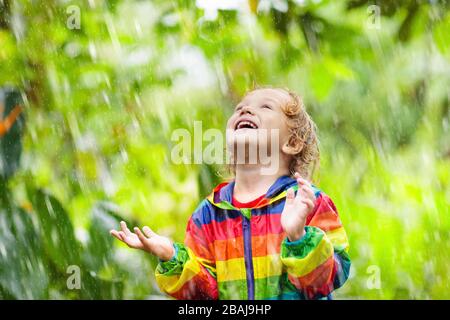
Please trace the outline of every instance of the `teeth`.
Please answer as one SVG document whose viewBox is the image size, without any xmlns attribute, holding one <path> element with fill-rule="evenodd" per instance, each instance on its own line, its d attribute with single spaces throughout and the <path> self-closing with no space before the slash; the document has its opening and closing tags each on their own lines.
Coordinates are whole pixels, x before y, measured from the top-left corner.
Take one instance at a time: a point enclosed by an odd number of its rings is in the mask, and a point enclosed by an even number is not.
<svg viewBox="0 0 450 320">
<path fill-rule="evenodd" d="M 256 126 L 256 125 L 251 122 L 247 121 L 243 121 L 239 122 L 239 123 L 237 127 L 237 129 L 239 129 L 245 126 L 249 126 L 254 129 L 258 128 Z"/>
</svg>

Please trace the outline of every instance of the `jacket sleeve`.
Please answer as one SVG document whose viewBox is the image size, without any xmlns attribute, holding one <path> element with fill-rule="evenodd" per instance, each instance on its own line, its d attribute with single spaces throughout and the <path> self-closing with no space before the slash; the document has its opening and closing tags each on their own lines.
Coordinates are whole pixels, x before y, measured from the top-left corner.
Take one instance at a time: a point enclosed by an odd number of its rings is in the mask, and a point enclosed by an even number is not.
<svg viewBox="0 0 450 320">
<path fill-rule="evenodd" d="M 331 199 L 325 193 L 320 193 L 316 199 L 316 203 L 312 213 L 307 218 L 305 230 L 305 235 L 300 239 L 290 243 L 287 238 L 283 239 L 281 250 L 281 260 L 287 270 L 289 282 L 308 299 L 316 299 L 325 297 L 334 290 L 342 286 L 348 277 L 351 263 L 348 253 L 349 246 L 347 236 L 338 215 L 337 209 Z"/>
<path fill-rule="evenodd" d="M 200 299 L 204 300 L 208 299 L 218 299 L 218 293 L 216 276 L 215 259 L 209 248 L 207 237 L 199 222 L 195 217 L 202 213 L 202 210 L 205 210 L 204 206 L 200 206 L 189 220 L 186 232 L 186 236 L 184 244 L 178 243 L 174 243 L 175 251 L 175 255 L 170 261 L 160 261 L 155 272 L 156 281 L 161 290 L 167 294 L 177 299 Z"/>
</svg>

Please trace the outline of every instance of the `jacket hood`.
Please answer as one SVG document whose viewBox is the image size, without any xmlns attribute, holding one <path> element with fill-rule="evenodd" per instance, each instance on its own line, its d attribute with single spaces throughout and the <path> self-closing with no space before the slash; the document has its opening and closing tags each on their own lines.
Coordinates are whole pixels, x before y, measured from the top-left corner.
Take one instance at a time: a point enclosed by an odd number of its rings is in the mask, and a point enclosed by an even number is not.
<svg viewBox="0 0 450 320">
<path fill-rule="evenodd" d="M 265 196 L 254 208 L 258 208 L 266 206 L 273 202 L 285 197 L 287 189 L 293 187 L 296 191 L 298 187 L 296 180 L 289 176 L 285 175 L 280 177 L 279 177 L 269 189 Z M 213 191 L 207 198 L 211 204 L 222 208 L 229 209 L 235 209 L 232 205 L 231 206 L 235 182 L 234 180 L 230 182 L 225 182 L 218 185 L 213 189 Z"/>
</svg>

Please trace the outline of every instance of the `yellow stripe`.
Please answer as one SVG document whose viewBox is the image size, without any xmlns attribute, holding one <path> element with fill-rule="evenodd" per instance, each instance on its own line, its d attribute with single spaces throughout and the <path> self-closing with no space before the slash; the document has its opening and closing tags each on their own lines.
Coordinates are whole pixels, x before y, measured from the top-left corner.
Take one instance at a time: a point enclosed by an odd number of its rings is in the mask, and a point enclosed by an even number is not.
<svg viewBox="0 0 450 320">
<path fill-rule="evenodd" d="M 234 258 L 236 259 L 231 259 L 223 261 L 216 261 L 217 279 L 218 282 L 230 281 L 237 280 L 241 280 L 246 278 L 245 263 L 244 258 Z"/>
<path fill-rule="evenodd" d="M 217 281 L 221 282 L 228 281 L 241 280 L 246 279 L 246 275 L 245 262 L 244 258 L 238 258 L 222 261 L 216 261 L 217 275 Z M 282 274 L 283 265 L 280 258 L 279 254 L 274 255 L 270 255 L 261 257 L 254 257 L 253 260 L 254 278 L 257 279 L 269 277 L 274 276 L 278 276 Z"/>
<path fill-rule="evenodd" d="M 198 257 L 197 258 L 198 262 L 204 267 L 209 270 L 209 271 L 215 275 L 216 274 L 216 270 L 214 261 L 213 261 L 206 259 Z"/>
<path fill-rule="evenodd" d="M 176 292 L 180 290 L 184 284 L 190 280 L 200 272 L 200 266 L 199 262 L 195 258 L 193 253 L 188 247 L 187 250 L 190 258 L 185 264 L 181 275 L 175 275 L 167 276 L 160 273 L 156 271 L 155 276 L 157 283 L 161 290 L 169 294 Z"/>
<path fill-rule="evenodd" d="M 269 201 L 269 205 L 270 204 L 280 199 L 285 197 L 287 193 L 287 191 L 283 191 L 283 192 L 279 194 L 279 195 L 275 197 L 270 199 Z"/>
<path fill-rule="evenodd" d="M 273 276 L 278 276 L 282 274 L 283 265 L 280 258 L 279 254 L 274 255 L 270 255 L 261 257 L 257 257 L 253 258 L 254 274 L 255 279 L 265 278 Z"/>
<path fill-rule="evenodd" d="M 286 190 L 274 197 L 269 200 L 269 204 L 271 204 L 276 201 L 277 201 L 282 198 L 285 198 L 287 193 L 287 190 Z M 298 190 L 298 185 L 294 185 L 294 186 L 290 188 L 293 188 L 295 192 L 296 191 Z M 263 205 L 255 208 L 259 208 L 267 205 L 268 204 L 265 204 Z"/>
<path fill-rule="evenodd" d="M 344 249 L 348 251 L 348 244 L 349 246 L 347 235 L 343 227 L 341 227 L 336 229 L 326 232 L 326 235 L 328 238 L 332 243 L 335 249 L 340 250 Z"/>
<path fill-rule="evenodd" d="M 305 275 L 309 273 L 315 269 L 327 260 L 333 253 L 333 246 L 331 242 L 326 235 L 324 236 L 316 248 L 311 251 L 307 256 L 301 259 L 292 257 L 288 258 L 281 258 L 282 262 L 288 268 L 288 272 L 296 277 L 300 277 Z"/>
</svg>

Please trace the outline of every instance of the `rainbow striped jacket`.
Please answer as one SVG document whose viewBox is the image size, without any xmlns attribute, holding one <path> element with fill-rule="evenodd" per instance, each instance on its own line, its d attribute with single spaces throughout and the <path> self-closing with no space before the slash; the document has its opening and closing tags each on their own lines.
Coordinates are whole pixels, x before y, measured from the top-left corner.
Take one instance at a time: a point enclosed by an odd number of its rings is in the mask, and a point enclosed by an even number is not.
<svg viewBox="0 0 450 320">
<path fill-rule="evenodd" d="M 336 208 L 332 201 L 325 193 L 314 187 L 316 199 L 315 207 L 307 218 L 304 237 L 294 242 L 289 242 L 280 222 L 281 213 L 284 207 L 287 189 L 291 187 L 298 188 L 296 180 L 282 175 L 269 189 L 266 195 L 255 207 L 240 210 L 231 205 L 234 182 L 219 184 L 208 197 L 201 202 L 189 220 L 184 244 L 175 243 L 176 254 L 170 261 L 160 261 L 155 271 L 156 281 L 162 291 L 177 299 L 308 299 L 331 298 L 330 293 L 341 286 L 347 280 L 351 263 L 347 253 L 349 245 L 347 237 Z"/>
</svg>

